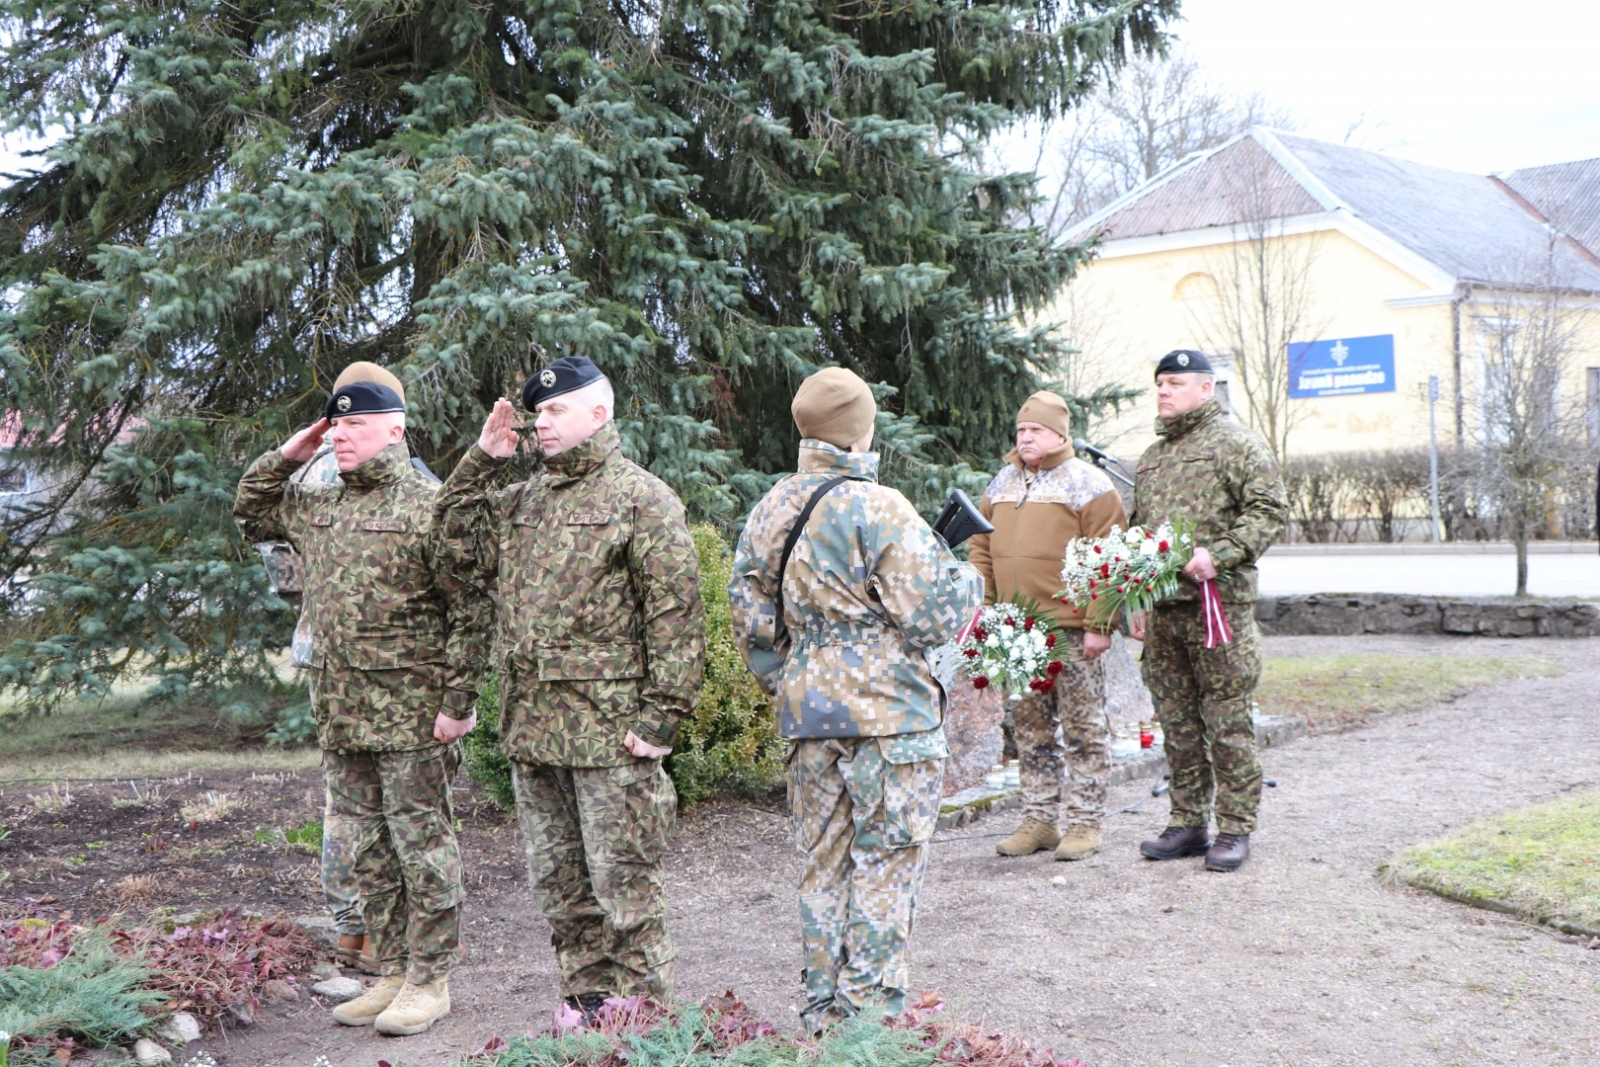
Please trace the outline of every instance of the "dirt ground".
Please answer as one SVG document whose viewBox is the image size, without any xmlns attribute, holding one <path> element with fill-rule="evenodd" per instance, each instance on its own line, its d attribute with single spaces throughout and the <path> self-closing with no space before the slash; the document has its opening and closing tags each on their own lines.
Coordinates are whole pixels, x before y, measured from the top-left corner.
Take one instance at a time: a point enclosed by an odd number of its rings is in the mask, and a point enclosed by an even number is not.
<svg viewBox="0 0 1600 1067">
<path fill-rule="evenodd" d="M 1539 655 L 1567 665 L 1564 675 L 1496 685 L 1440 706 L 1265 751 L 1268 789 L 1252 862 L 1236 875 L 1205 874 L 1196 860 L 1157 865 L 1138 858 L 1137 843 L 1165 825 L 1166 803 L 1141 782 L 1113 789 L 1105 852 L 1080 864 L 996 857 L 993 841 L 1013 827 L 1007 812 L 941 835 L 930 868 L 914 944 L 913 986 L 940 989 L 956 1008 L 1101 1067 L 1295 1065 L 1600 1064 L 1600 952 L 1546 930 L 1378 882 L 1377 867 L 1398 849 L 1475 819 L 1600 784 L 1600 731 L 1594 729 L 1600 641 L 1373 638 L 1269 638 L 1268 654 Z M 170 810 L 110 809 L 111 795 L 132 795 L 127 786 L 84 786 L 64 816 L 13 822 L 26 798 L 7 788 L 0 805 L 15 834 L 0 846 L 0 868 L 13 872 L 0 896 L 51 894 L 98 916 L 110 901 L 107 887 L 137 872 L 160 873 L 160 905 L 240 904 L 301 913 L 316 909 L 314 860 L 302 850 L 254 842 L 254 827 L 296 825 L 320 811 L 321 790 L 313 773 L 170 785 Z M 489 1038 L 545 1026 L 558 998 L 547 927 L 528 899 L 515 827 L 466 793 L 457 793 L 471 889 L 465 958 L 452 979 L 453 1014 L 425 1035 L 399 1040 L 333 1026 L 320 1004 L 299 1002 L 268 1009 L 255 1026 L 201 1044 L 227 1067 L 299 1067 L 325 1055 L 334 1067 L 434 1067 L 476 1050 Z M 800 870 L 781 807 L 725 803 L 695 809 L 684 817 L 667 870 L 681 995 L 698 998 L 732 988 L 758 1012 L 792 1027 L 800 1002 L 794 886 Z M 176 813 L 180 803 L 217 790 L 241 793 L 250 803 L 218 824 L 190 827 Z M 104 821 L 132 810 L 142 819 L 126 829 Z M 141 851 L 156 834 L 170 837 L 163 852 Z"/>
</svg>

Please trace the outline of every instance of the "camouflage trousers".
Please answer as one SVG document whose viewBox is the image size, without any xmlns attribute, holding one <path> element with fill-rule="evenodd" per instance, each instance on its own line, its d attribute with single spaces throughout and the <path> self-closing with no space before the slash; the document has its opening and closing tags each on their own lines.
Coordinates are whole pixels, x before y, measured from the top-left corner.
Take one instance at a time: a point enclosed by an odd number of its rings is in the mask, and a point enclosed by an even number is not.
<svg viewBox="0 0 1600 1067">
<path fill-rule="evenodd" d="M 359 824 L 335 813 L 331 788 L 326 788 L 321 857 L 321 879 L 325 900 L 336 931 L 340 935 L 361 936 L 366 932 L 355 875 L 355 862 L 359 840 Z"/>
<path fill-rule="evenodd" d="M 1209 650 L 1204 647 L 1205 627 L 1198 602 L 1159 605 L 1149 620 L 1140 673 L 1151 693 L 1164 734 L 1165 752 L 1171 774 L 1171 826 L 1200 827 L 1209 825 L 1214 794 L 1218 831 L 1246 835 L 1255 829 L 1263 778 L 1256 746 L 1252 714 L 1252 696 L 1261 674 L 1260 637 L 1252 604 L 1224 604 L 1233 641 Z"/>
<path fill-rule="evenodd" d="M 677 794 L 659 760 L 641 760 L 620 767 L 580 768 L 525 764 L 512 760 L 513 783 L 533 894 L 551 928 L 564 997 L 591 994 L 626 997 L 643 995 L 663 1005 L 672 1004 L 675 952 L 666 926 L 666 901 L 660 865 L 676 821 Z"/>
<path fill-rule="evenodd" d="M 413 984 L 426 984 L 447 976 L 460 951 L 460 908 L 465 896 L 459 847 L 455 831 L 450 784 L 461 761 L 460 744 L 401 752 L 324 752 L 324 772 L 336 816 L 354 830 L 357 840 L 354 873 L 374 954 L 384 975 L 403 973 Z"/>
<path fill-rule="evenodd" d="M 1056 645 L 1064 667 L 1050 692 L 1029 692 L 1011 705 L 1013 731 L 1018 752 L 1025 816 L 1053 826 L 1099 828 L 1103 819 L 1110 762 L 1110 729 L 1105 700 L 1106 687 L 1103 663 L 1083 656 L 1083 632 L 1068 629 Z M 1065 798 L 1062 789 L 1064 776 L 1067 783 Z"/>
<path fill-rule="evenodd" d="M 806 1005 L 801 1017 L 813 1032 L 873 1005 L 892 1013 L 902 1012 L 909 985 L 909 940 L 939 809 L 944 760 L 932 759 L 890 764 L 878 738 L 796 740 L 789 764 L 789 805 L 798 847 L 806 854 L 799 894 Z"/>
</svg>

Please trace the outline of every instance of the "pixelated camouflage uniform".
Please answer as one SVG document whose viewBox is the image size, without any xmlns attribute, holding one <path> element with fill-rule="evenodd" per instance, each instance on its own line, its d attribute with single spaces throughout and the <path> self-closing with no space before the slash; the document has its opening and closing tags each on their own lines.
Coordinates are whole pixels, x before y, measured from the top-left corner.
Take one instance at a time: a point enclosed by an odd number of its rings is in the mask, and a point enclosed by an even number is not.
<svg viewBox="0 0 1600 1067">
<path fill-rule="evenodd" d="M 876 484 L 877 454 L 849 453 L 818 439 L 801 441 L 798 473 L 782 480 L 756 505 L 739 540 L 729 588 L 734 630 L 742 655 L 775 701 L 781 735 L 794 741 L 789 763 L 789 797 L 796 842 L 807 857 L 799 891 L 808 1023 L 814 1030 L 873 1005 L 900 1012 L 909 986 L 908 944 L 939 806 L 946 745 L 942 724 L 944 695 L 930 668 L 926 652 L 953 639 L 982 605 L 982 580 L 972 566 L 959 562 L 900 492 Z M 814 490 L 840 474 L 856 478 L 833 489 L 816 507 L 788 562 L 782 582 L 784 631 L 779 634 L 776 575 L 786 536 Z"/>
<path fill-rule="evenodd" d="M 1143 454 L 1137 470 L 1133 522 L 1140 524 L 1185 520 L 1195 525 L 1195 545 L 1208 548 L 1218 572 L 1217 585 L 1234 641 L 1207 650 L 1197 584 L 1184 580 L 1177 594 L 1158 605 L 1148 620 L 1141 669 L 1163 727 L 1165 751 L 1172 774 L 1170 826 L 1208 826 L 1214 792 L 1219 832 L 1246 835 L 1255 829 L 1262 782 L 1251 713 L 1252 695 L 1260 675 L 1260 636 L 1254 615 L 1257 560 L 1281 533 L 1287 514 L 1286 495 L 1276 459 L 1258 434 L 1229 420 L 1214 399 L 1195 410 L 1157 424 L 1158 441 Z"/>
<path fill-rule="evenodd" d="M 544 462 L 541 471 L 529 481 L 498 490 L 506 464 L 474 446 L 447 480 L 437 507 L 454 544 L 467 545 L 479 577 L 499 589 L 500 735 L 509 759 L 533 891 L 551 927 L 564 995 L 646 995 L 663 1004 L 671 1003 L 675 954 L 666 926 L 666 904 L 659 864 L 675 821 L 676 793 L 659 760 L 635 758 L 623 744 L 628 731 L 651 744 L 668 747 L 699 691 L 705 649 L 704 612 L 698 586 L 698 562 L 682 504 L 664 483 L 622 455 L 615 425 L 609 422 L 588 440 Z"/>
<path fill-rule="evenodd" d="M 335 815 L 360 832 L 354 869 L 374 954 L 384 974 L 404 973 L 409 981 L 423 985 L 445 976 L 459 951 L 460 906 L 465 894 L 449 793 L 450 780 L 460 761 L 459 745 L 440 746 L 431 735 L 439 712 L 458 719 L 471 716 L 484 667 L 493 607 L 482 589 L 443 566 L 461 553 L 443 554 L 431 511 L 439 487 L 413 471 L 405 444 L 395 444 L 332 484 L 292 483 L 290 477 L 298 465 L 273 449 L 253 463 L 240 482 L 234 517 L 248 540 L 287 540 L 301 556 L 305 614 L 312 628 L 312 705 Z"/>
<path fill-rule="evenodd" d="M 1104 537 L 1113 526 L 1128 526 L 1121 497 L 1105 472 L 1075 457 L 1070 442 L 1041 456 L 1037 471 L 1030 471 L 1014 449 L 981 498 L 980 511 L 997 527 L 992 534 L 973 535 L 968 556 L 984 577 L 988 603 L 1020 596 L 1033 600 L 1063 628 L 1058 658 L 1064 667 L 1049 692 L 1025 692 L 1010 704 L 1013 735 L 1019 758 L 1024 817 L 1064 829 L 1101 827 L 1111 760 L 1104 663 L 1083 655 L 1083 628 L 1107 633 L 1115 620 L 1086 620 L 1077 609 L 1057 598 L 1067 542 L 1079 537 Z"/>
</svg>

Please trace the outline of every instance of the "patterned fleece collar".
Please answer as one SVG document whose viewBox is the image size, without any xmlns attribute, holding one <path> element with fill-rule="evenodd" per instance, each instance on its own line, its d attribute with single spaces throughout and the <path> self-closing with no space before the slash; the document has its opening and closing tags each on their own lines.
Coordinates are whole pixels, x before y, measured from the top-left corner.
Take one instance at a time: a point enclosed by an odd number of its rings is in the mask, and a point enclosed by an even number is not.
<svg viewBox="0 0 1600 1067">
<path fill-rule="evenodd" d="M 1219 402 L 1214 397 L 1198 408 L 1176 416 L 1170 420 L 1156 419 L 1156 434 L 1169 440 L 1177 440 L 1214 421 L 1222 416 L 1222 410 Z"/>
<path fill-rule="evenodd" d="M 403 441 L 387 447 L 376 456 L 352 470 L 340 472 L 338 476 L 345 486 L 357 490 L 367 490 L 394 482 L 407 475 L 411 468 L 409 450 Z"/>
<path fill-rule="evenodd" d="M 876 482 L 878 477 L 879 454 L 875 452 L 848 452 L 820 439 L 805 438 L 800 443 L 797 471 L 804 474 L 816 473 L 866 479 Z"/>
<path fill-rule="evenodd" d="M 620 446 L 620 435 L 613 420 L 607 422 L 587 439 L 563 453 L 553 457 L 546 457 L 543 462 L 543 469 L 553 482 L 562 483 L 578 480 L 586 476 L 604 464 Z"/>
</svg>

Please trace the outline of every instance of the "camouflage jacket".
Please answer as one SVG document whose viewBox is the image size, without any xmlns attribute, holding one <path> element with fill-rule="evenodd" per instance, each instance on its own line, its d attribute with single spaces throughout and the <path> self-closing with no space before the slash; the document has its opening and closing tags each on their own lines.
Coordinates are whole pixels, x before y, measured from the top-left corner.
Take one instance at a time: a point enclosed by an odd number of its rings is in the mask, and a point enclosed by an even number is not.
<svg viewBox="0 0 1600 1067">
<path fill-rule="evenodd" d="M 623 456 L 615 424 L 608 423 L 587 441 L 545 462 L 533 479 L 500 489 L 505 464 L 474 446 L 446 481 L 436 507 L 454 545 L 470 545 L 470 559 L 480 579 L 498 586 L 499 620 L 496 654 L 500 677 L 502 746 L 508 756 L 525 763 L 580 767 L 622 766 L 636 761 L 623 745 L 628 730 L 652 744 L 671 745 L 679 722 L 697 697 L 704 664 L 704 611 L 698 585 L 698 561 L 681 501 L 662 481 Z"/>
<path fill-rule="evenodd" d="M 983 582 L 974 566 L 958 561 L 901 493 L 876 483 L 877 454 L 845 452 L 819 439 L 801 441 L 798 473 L 782 479 L 754 508 L 738 542 L 729 589 L 734 632 L 743 657 L 769 693 L 774 693 L 780 733 L 786 738 L 889 737 L 932 731 L 942 725 L 944 693 L 928 665 L 927 651 L 951 640 L 983 605 Z M 776 577 L 787 533 L 814 491 L 828 479 L 842 474 L 866 480 L 843 482 L 820 501 L 796 544 L 782 579 L 784 635 L 778 634 Z"/>
<path fill-rule="evenodd" d="M 435 745 L 432 726 L 438 713 L 464 719 L 472 713 L 485 664 L 493 607 L 482 588 L 445 564 L 460 553 L 443 553 L 431 517 L 438 485 L 414 472 L 404 444 L 397 444 L 330 484 L 290 481 L 298 465 L 275 449 L 256 460 L 240 481 L 234 516 L 246 540 L 287 540 L 301 557 L 305 616 L 311 628 L 313 710 L 322 747 L 341 751 L 407 751 Z"/>
<path fill-rule="evenodd" d="M 1138 464 L 1131 522 L 1154 524 L 1182 519 L 1194 524 L 1197 546 L 1208 548 L 1218 571 L 1217 587 L 1226 603 L 1253 603 L 1257 598 L 1256 561 L 1279 536 L 1287 518 L 1286 494 L 1278 463 L 1264 440 L 1253 431 L 1228 420 L 1214 399 L 1196 410 L 1156 424 L 1159 440 L 1145 451 Z M 1198 587 L 1186 580 L 1171 600 L 1190 601 L 1198 599 Z"/>
</svg>

